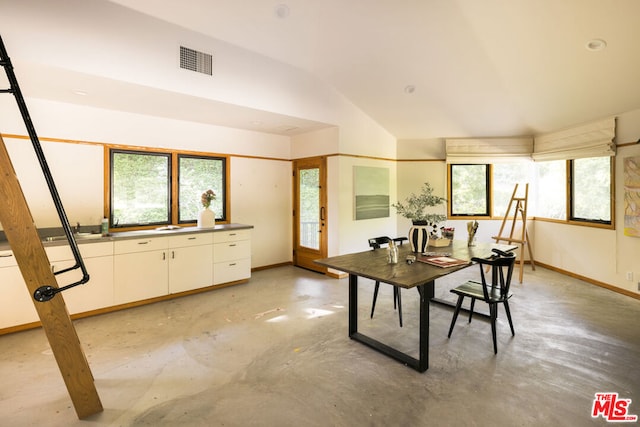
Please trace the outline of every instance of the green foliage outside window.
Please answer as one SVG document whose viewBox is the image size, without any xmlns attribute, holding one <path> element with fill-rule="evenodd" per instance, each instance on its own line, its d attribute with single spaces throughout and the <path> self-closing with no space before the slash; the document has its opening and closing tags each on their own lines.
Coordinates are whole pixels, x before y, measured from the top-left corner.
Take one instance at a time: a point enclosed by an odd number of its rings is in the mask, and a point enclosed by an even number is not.
<svg viewBox="0 0 640 427">
<path fill-rule="evenodd" d="M 170 222 L 170 180 L 171 160 L 169 154 L 156 154 L 116 151 L 112 151 L 111 164 L 111 220 L 112 226 L 140 225 L 147 224 L 164 224 Z"/>
<path fill-rule="evenodd" d="M 202 157 L 179 155 L 179 222 L 193 222 L 197 220 L 198 212 L 202 209 L 201 198 L 202 193 L 210 189 L 216 194 L 216 198 L 211 203 L 210 209 L 215 213 L 218 220 L 224 218 L 224 180 L 225 172 L 224 168 L 225 164 L 224 158 Z"/>
<path fill-rule="evenodd" d="M 489 201 L 488 192 L 488 165 L 481 164 L 473 165 L 451 165 L 451 192 L 450 196 L 451 204 L 451 215 L 460 215 L 485 216 L 490 215 L 488 201 Z"/>
</svg>

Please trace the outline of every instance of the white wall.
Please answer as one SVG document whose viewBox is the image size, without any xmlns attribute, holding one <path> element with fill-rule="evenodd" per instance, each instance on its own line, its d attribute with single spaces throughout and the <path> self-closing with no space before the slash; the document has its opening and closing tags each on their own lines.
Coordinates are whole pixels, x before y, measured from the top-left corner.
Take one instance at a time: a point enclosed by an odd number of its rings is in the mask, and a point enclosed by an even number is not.
<svg viewBox="0 0 640 427">
<path fill-rule="evenodd" d="M 544 221 L 529 221 L 527 225 L 535 260 L 555 268 L 631 292 L 640 294 L 637 287 L 640 280 L 640 238 L 624 236 L 624 191 L 623 158 L 633 156 L 640 156 L 640 143 L 629 146 L 619 147 L 615 162 L 615 176 L 616 190 L 615 195 L 616 229 L 612 230 Z M 398 196 L 402 199 L 409 193 L 416 190 L 416 181 L 429 182 L 444 195 L 446 191 L 446 166 L 444 160 L 444 142 L 440 140 L 429 140 L 425 141 L 398 141 L 398 159 L 403 160 L 398 162 Z M 618 145 L 636 141 L 640 136 L 640 109 L 618 115 L 616 137 Z M 479 222 L 478 241 L 492 241 L 491 236 L 497 236 L 502 220 L 484 220 Z M 449 220 L 446 225 L 456 227 L 456 238 L 467 238 L 466 221 Z M 408 229 L 410 222 L 399 217 L 398 228 L 401 235 L 403 229 Z M 633 282 L 626 279 L 627 271 L 633 274 Z M 530 266 L 525 266 L 525 275 Z M 440 161 L 428 161 L 431 159 L 440 159 Z M 510 231 L 510 224 L 506 224 Z M 423 159 L 417 161 L 411 159 Z M 528 253 L 525 259 L 529 259 Z"/>
<path fill-rule="evenodd" d="M 104 148 L 100 143 L 124 144 L 134 146 L 169 148 L 224 154 L 237 154 L 230 161 L 231 197 L 231 221 L 253 225 L 252 238 L 252 268 L 291 261 L 291 165 L 289 161 L 290 142 L 288 137 L 119 112 L 40 100 L 27 99 L 27 105 L 40 138 L 60 138 L 94 143 L 86 144 L 42 141 L 43 148 L 70 221 L 86 225 L 99 223 L 104 207 Z M 38 227 L 57 227 L 59 222 L 29 140 L 5 138 L 15 168 Z M 27 134 L 11 97 L 5 95 L 0 105 L 0 128 L 3 134 Z"/>
</svg>

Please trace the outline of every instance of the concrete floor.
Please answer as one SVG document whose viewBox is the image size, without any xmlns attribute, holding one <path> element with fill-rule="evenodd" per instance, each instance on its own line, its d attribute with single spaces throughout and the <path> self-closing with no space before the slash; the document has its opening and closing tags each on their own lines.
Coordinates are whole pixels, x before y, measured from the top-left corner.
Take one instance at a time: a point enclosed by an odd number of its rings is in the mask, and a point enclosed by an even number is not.
<svg viewBox="0 0 640 427">
<path fill-rule="evenodd" d="M 290 266 L 255 272 L 250 283 L 74 322 L 93 372 L 105 411 L 82 421 L 78 420 L 43 332 L 38 329 L 0 337 L 0 426 L 235 426 L 561 426 L 608 425 L 602 417 L 592 420 L 591 409 L 596 392 L 617 392 L 620 398 L 632 399 L 628 414 L 640 415 L 640 301 L 538 267 L 535 272 L 526 267 L 524 284 L 514 282 L 511 306 L 517 335 L 511 338 L 503 311 L 498 326 L 498 355 L 493 355 L 489 322 L 476 319 L 470 324 L 461 316 L 450 340 L 446 336 L 453 311 L 434 304 L 431 309 L 430 368 L 422 374 L 347 338 L 347 283 Z M 399 329 L 389 286 L 382 286 L 374 319 L 369 321 L 371 282 L 361 281 L 360 324 L 362 331 L 410 351 L 417 348 L 417 291 L 403 290 L 404 327 Z M 474 266 L 436 282 L 436 296 L 453 297 L 447 289 L 478 273 Z"/>
</svg>

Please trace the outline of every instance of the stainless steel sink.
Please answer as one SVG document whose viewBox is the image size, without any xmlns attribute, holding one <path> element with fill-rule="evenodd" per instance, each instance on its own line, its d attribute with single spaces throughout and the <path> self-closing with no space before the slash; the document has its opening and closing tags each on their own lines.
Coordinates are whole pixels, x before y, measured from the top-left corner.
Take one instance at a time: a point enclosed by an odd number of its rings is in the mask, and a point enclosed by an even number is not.
<svg viewBox="0 0 640 427">
<path fill-rule="evenodd" d="M 98 239 L 102 237 L 102 235 L 98 233 L 75 233 L 74 236 L 76 240 Z M 68 240 L 67 239 L 66 235 L 62 235 L 58 236 L 50 236 L 45 238 L 45 242 L 46 241 L 52 242 L 50 241 Z"/>
</svg>

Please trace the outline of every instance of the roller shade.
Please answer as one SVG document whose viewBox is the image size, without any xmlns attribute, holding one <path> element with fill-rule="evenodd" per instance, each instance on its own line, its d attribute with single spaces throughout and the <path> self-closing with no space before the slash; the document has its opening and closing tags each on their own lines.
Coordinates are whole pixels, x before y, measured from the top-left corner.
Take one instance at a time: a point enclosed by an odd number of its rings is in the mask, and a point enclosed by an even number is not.
<svg viewBox="0 0 640 427">
<path fill-rule="evenodd" d="M 450 139 L 445 139 L 446 155 L 446 163 L 471 164 L 484 164 L 502 162 L 511 162 L 523 160 L 531 160 L 531 154 L 533 150 L 533 137 L 514 137 L 512 138 L 472 138 Z"/>
<path fill-rule="evenodd" d="M 612 117 L 595 122 L 567 129 L 538 136 L 534 140 L 534 146 L 533 159 L 537 161 L 552 160 L 564 160 L 580 158 L 610 156 L 615 156 L 616 152 L 615 137 L 615 130 L 616 118 Z"/>
</svg>

